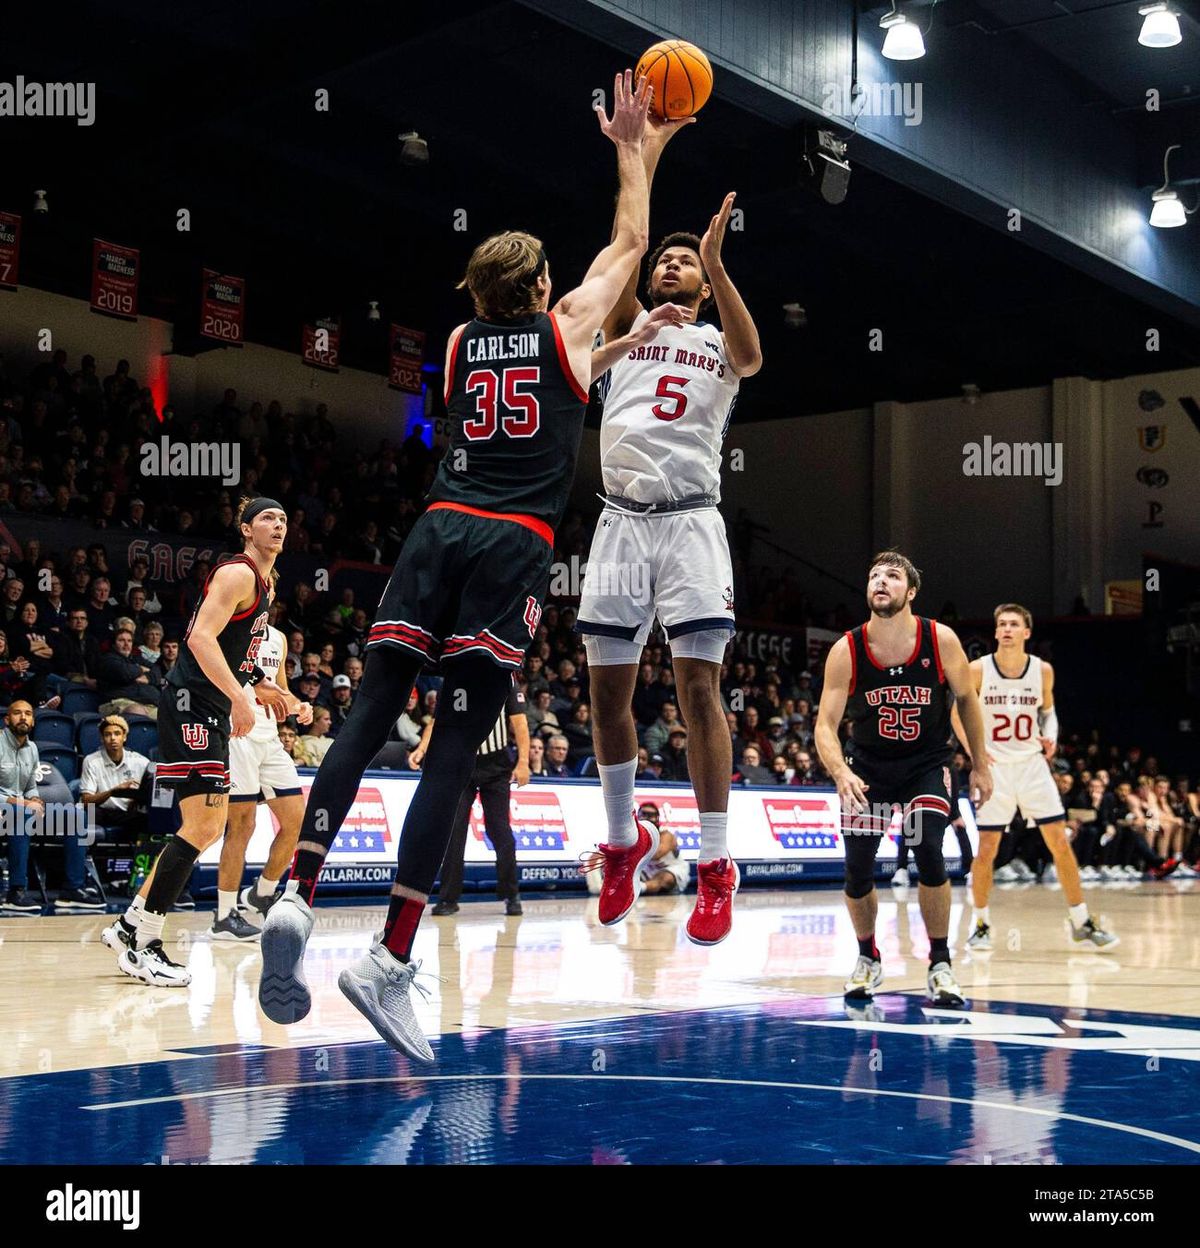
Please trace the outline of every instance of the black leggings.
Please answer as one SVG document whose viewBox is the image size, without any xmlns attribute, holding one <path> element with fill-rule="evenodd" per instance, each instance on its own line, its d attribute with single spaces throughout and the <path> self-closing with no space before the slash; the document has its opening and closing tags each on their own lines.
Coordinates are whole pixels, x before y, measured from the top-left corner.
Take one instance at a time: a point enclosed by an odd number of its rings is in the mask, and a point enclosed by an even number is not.
<svg viewBox="0 0 1200 1248">
<path fill-rule="evenodd" d="M 483 654 L 468 653 L 449 662 L 438 700 L 437 726 L 430 740 L 418 786 L 408 810 L 400 840 L 396 883 L 428 895 L 447 848 L 460 795 L 471 777 L 478 749 L 502 711 L 512 683 L 512 672 Z M 305 875 L 306 842 L 329 849 L 355 799 L 363 773 L 381 749 L 404 706 L 423 663 L 419 657 L 389 646 L 370 652 L 360 687 L 350 714 L 320 766 L 308 802 L 299 839 L 297 875 Z"/>
</svg>

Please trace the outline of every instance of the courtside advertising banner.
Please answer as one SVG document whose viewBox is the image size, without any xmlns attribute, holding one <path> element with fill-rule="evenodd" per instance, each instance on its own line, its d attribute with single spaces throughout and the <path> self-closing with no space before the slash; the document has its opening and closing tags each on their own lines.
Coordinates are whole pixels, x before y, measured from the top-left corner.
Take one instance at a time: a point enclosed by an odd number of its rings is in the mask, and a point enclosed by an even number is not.
<svg viewBox="0 0 1200 1248">
<path fill-rule="evenodd" d="M 310 366 L 336 372 L 339 368 L 340 320 L 332 318 L 319 318 L 314 323 L 304 323 L 302 337 L 302 358 L 304 363 Z"/>
<path fill-rule="evenodd" d="M 389 338 L 389 387 L 412 394 L 422 394 L 421 370 L 425 352 L 425 333 L 391 324 Z"/>
<path fill-rule="evenodd" d="M 95 239 L 93 249 L 91 307 L 93 311 L 126 319 L 136 319 L 138 311 L 138 290 L 140 255 L 139 250 Z"/>
<path fill-rule="evenodd" d="M 4 288 L 17 289 L 18 281 L 21 219 L 19 215 L 0 212 L 0 287 Z"/>
<path fill-rule="evenodd" d="M 839 877 L 845 852 L 837 794 L 831 790 L 781 786 L 774 788 L 736 788 L 730 793 L 728 844 L 746 882 L 796 879 L 812 874 L 829 878 Z M 561 782 L 537 781 L 510 790 L 510 819 L 523 883 L 578 883 L 580 859 L 608 836 L 599 782 L 577 780 Z M 371 772 L 363 778 L 356 798 L 332 846 L 321 880 L 330 883 L 364 884 L 389 882 L 396 863 L 397 845 L 407 808 L 419 780 L 415 774 Z M 676 834 L 682 857 L 695 863 L 700 849 L 699 812 L 691 788 L 638 784 L 634 803 L 652 802 L 659 807 L 660 825 Z M 466 865 L 494 863 L 494 857 L 478 796 L 471 809 L 465 856 Z M 260 803 L 254 833 L 247 852 L 247 863 L 254 867 L 265 863 L 276 826 L 268 808 Z M 200 855 L 199 866 L 215 869 L 221 854 L 219 841 Z M 961 854 L 954 834 L 947 831 L 944 849 L 948 864 L 957 863 Z M 895 858 L 898 817 L 890 839 L 879 850 L 880 863 Z M 306 803 L 312 786 L 312 772 L 305 770 L 300 778 Z"/>
<path fill-rule="evenodd" d="M 202 336 L 231 345 L 241 346 L 244 338 L 244 318 L 245 280 L 240 277 L 224 275 L 207 268 L 203 270 L 200 329 Z"/>
</svg>

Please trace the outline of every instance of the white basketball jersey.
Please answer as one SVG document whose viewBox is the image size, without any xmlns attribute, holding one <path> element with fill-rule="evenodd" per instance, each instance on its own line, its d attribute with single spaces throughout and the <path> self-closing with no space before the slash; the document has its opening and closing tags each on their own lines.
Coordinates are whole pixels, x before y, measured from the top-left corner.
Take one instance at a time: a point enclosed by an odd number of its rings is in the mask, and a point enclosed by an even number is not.
<svg viewBox="0 0 1200 1248">
<path fill-rule="evenodd" d="M 980 699 L 984 715 L 986 736 L 989 751 L 998 763 L 1018 761 L 1042 754 L 1038 716 L 1043 697 L 1042 662 L 1037 656 L 1028 655 L 1024 672 L 1018 677 L 1010 678 L 1003 676 L 998 669 L 994 654 L 990 654 L 983 660 Z"/>
<path fill-rule="evenodd" d="M 740 380 L 728 363 L 722 336 L 713 324 L 701 322 L 661 329 L 652 342 L 638 346 L 611 367 L 599 383 L 604 404 L 601 431 L 601 460 L 604 491 L 642 503 L 662 503 L 700 494 L 719 499 L 722 442 L 734 408 Z M 632 321 L 636 329 L 650 314 L 644 308 Z"/>
<path fill-rule="evenodd" d="M 286 652 L 286 641 L 282 632 L 273 626 L 268 626 L 268 635 L 258 650 L 257 661 L 269 679 L 275 679 Z M 255 711 L 256 722 L 248 735 L 254 740 L 267 740 L 277 738 L 278 722 L 270 711 L 256 701 L 253 686 L 245 685 L 242 692 Z"/>
</svg>

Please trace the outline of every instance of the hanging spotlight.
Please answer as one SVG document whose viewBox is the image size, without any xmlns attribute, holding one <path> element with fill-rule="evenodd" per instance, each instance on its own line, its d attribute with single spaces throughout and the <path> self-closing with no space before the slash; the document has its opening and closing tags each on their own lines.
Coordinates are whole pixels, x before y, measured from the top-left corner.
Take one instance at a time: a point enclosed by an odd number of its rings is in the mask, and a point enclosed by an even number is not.
<svg viewBox="0 0 1200 1248">
<path fill-rule="evenodd" d="M 1170 9 L 1167 0 L 1156 0 L 1156 2 L 1144 5 L 1137 12 L 1145 18 L 1137 41 L 1145 47 L 1158 48 L 1175 46 L 1183 41 L 1177 15 Z"/>
<path fill-rule="evenodd" d="M 47 197 L 47 192 L 43 189 L 39 189 L 34 192 L 35 198 L 33 208 L 33 212 L 41 214 L 45 214 L 49 212 Z"/>
<path fill-rule="evenodd" d="M 1169 228 L 1183 226 L 1193 209 L 1186 209 L 1176 192 L 1170 188 L 1168 165 L 1170 153 L 1178 148 L 1181 144 L 1173 144 L 1167 148 L 1164 158 L 1164 185 L 1152 194 L 1152 208 L 1149 220 L 1151 226 L 1159 228 Z"/>
<path fill-rule="evenodd" d="M 899 60 L 917 59 L 925 55 L 925 46 L 920 28 L 898 12 L 898 0 L 892 0 L 892 10 L 880 20 L 880 27 L 887 32 L 882 49 L 882 54 L 885 58 Z"/>
<path fill-rule="evenodd" d="M 423 166 L 429 164 L 429 150 L 427 142 L 415 130 L 399 134 L 398 139 L 401 144 L 400 153 L 400 160 L 402 164 L 410 166 Z"/>
<path fill-rule="evenodd" d="M 379 301 L 373 300 L 369 302 L 369 309 L 367 315 L 368 321 L 376 322 L 380 320 Z"/>
</svg>

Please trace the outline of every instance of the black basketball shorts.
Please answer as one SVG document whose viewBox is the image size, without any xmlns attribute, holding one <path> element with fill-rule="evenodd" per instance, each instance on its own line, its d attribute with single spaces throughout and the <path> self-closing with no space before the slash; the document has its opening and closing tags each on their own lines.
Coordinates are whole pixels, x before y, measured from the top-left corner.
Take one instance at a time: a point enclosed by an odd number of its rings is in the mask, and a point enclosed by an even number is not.
<svg viewBox="0 0 1200 1248">
<path fill-rule="evenodd" d="M 867 812 L 861 816 L 844 816 L 844 833 L 856 831 L 862 834 L 885 834 L 892 824 L 896 810 L 900 811 L 904 834 L 912 845 L 928 839 L 940 847 L 946 829 L 953 817 L 954 788 L 948 758 L 941 755 L 927 755 L 913 759 L 872 759 L 847 751 L 847 761 L 852 771 L 866 783 Z"/>
<path fill-rule="evenodd" d="M 464 654 L 483 653 L 503 667 L 519 668 L 539 622 L 553 557 L 552 534 L 547 526 L 523 517 L 510 519 L 457 504 L 435 503 L 419 518 L 405 542 L 381 600 L 366 647 L 395 646 L 418 655 L 434 666 Z"/>
<path fill-rule="evenodd" d="M 229 749 L 230 720 L 228 714 L 193 699 L 190 710 L 178 710 L 173 696 L 166 696 L 161 702 L 157 719 L 159 760 L 155 765 L 155 785 L 173 790 L 177 799 L 208 793 L 227 794 L 230 788 Z"/>
</svg>

